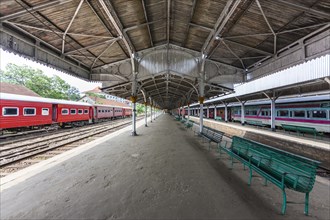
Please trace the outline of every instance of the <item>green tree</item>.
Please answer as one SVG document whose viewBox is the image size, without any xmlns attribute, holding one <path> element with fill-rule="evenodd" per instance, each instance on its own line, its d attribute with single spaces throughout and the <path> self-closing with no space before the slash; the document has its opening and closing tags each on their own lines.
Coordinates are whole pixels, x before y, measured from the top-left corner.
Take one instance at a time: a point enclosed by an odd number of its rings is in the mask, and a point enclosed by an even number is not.
<svg viewBox="0 0 330 220">
<path fill-rule="evenodd" d="M 34 69 L 28 66 L 24 65 L 21 66 L 9 63 L 6 67 L 5 70 L 0 72 L 2 82 L 7 82 L 9 83 L 22 85 L 30 89 L 38 94 L 43 97 L 50 98 L 72 100 L 77 100 L 80 98 L 79 91 L 77 88 L 71 86 L 58 76 L 49 77 L 45 75 L 42 71 L 38 69 Z"/>
<path fill-rule="evenodd" d="M 142 114 L 144 114 L 145 110 L 145 106 L 142 104 L 137 103 L 136 105 L 137 115 Z"/>
</svg>

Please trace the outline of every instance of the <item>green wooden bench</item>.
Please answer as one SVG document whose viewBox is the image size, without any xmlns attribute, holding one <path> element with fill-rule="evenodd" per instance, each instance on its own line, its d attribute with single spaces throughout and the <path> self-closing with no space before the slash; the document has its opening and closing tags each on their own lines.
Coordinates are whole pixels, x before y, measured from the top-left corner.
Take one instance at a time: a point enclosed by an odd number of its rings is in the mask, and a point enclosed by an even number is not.
<svg viewBox="0 0 330 220">
<path fill-rule="evenodd" d="M 222 121 L 223 120 L 222 117 L 218 117 L 220 116 L 214 118 L 216 119 L 214 120 L 218 121 Z"/>
<path fill-rule="evenodd" d="M 176 115 L 175 118 L 175 120 L 180 121 L 181 120 L 180 116 Z"/>
<path fill-rule="evenodd" d="M 184 124 L 185 128 L 189 129 L 193 127 L 193 124 L 194 122 L 190 120 L 189 120 Z"/>
<path fill-rule="evenodd" d="M 211 143 L 211 142 L 215 142 L 218 146 L 221 143 L 224 133 L 220 131 L 209 128 L 205 126 L 203 126 L 202 131 L 203 132 L 199 134 L 205 139 L 208 140 L 209 144 L 209 148 L 208 148 L 210 151 Z"/>
<path fill-rule="evenodd" d="M 300 126 L 295 125 L 281 124 L 282 128 L 290 133 L 290 131 L 295 132 L 298 134 L 298 137 L 301 133 L 304 137 L 304 134 L 312 134 L 314 137 L 315 138 L 318 136 L 322 136 L 323 134 L 324 133 L 319 133 L 314 127 L 310 127 Z"/>
<path fill-rule="evenodd" d="M 247 120 L 246 119 L 245 123 L 251 125 L 259 127 L 264 127 L 268 125 L 263 124 L 261 121 Z"/>
<path fill-rule="evenodd" d="M 254 171 L 265 178 L 265 186 L 268 180 L 271 182 L 282 190 L 283 201 L 282 206 L 281 213 L 285 215 L 287 199 L 285 189 L 288 188 L 300 192 L 305 193 L 305 214 L 308 215 L 309 198 L 309 194 L 313 187 L 315 180 L 317 167 L 319 166 L 320 162 L 303 157 L 281 150 L 256 142 L 235 136 L 234 135 L 230 148 L 218 145 L 219 152 L 221 156 L 221 151 L 227 152 L 231 158 L 231 165 L 233 168 L 233 160 L 234 158 L 243 163 L 245 169 L 246 165 L 249 169 L 249 178 L 248 183 L 250 186 L 252 179 L 252 171 Z"/>
</svg>

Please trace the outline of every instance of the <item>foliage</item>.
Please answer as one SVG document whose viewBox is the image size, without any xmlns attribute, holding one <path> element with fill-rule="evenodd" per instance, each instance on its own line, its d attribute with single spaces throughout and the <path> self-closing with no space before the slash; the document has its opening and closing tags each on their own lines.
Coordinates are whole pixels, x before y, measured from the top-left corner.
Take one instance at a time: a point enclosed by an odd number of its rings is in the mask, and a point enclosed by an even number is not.
<svg viewBox="0 0 330 220">
<path fill-rule="evenodd" d="M 101 98 L 106 99 L 106 96 L 104 95 L 99 94 L 91 92 L 86 92 L 86 95 L 92 97 L 97 97 Z"/>
<path fill-rule="evenodd" d="M 136 103 L 136 105 L 137 115 L 142 114 L 144 114 L 145 110 L 145 108 L 143 104 Z"/>
<path fill-rule="evenodd" d="M 77 100 L 80 98 L 79 91 L 77 88 L 71 86 L 58 76 L 49 77 L 45 75 L 42 71 L 38 69 L 34 69 L 28 66 L 24 65 L 21 66 L 9 63 L 6 67 L 5 70 L 0 72 L 2 82 L 7 82 L 9 83 L 22 85 L 30 89 L 36 93 L 43 97 L 50 98 L 72 100 Z"/>
</svg>

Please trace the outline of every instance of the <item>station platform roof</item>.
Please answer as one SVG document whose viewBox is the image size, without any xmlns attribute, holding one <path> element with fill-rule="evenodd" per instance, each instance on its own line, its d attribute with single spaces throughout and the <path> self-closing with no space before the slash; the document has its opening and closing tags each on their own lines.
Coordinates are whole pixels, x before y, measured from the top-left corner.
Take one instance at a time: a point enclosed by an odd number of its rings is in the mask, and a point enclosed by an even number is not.
<svg viewBox="0 0 330 220">
<path fill-rule="evenodd" d="M 330 6 L 328 0 L 279 0 L 275 1 L 265 0 L 152 0 L 130 1 L 114 0 L 110 1 L 100 0 L 91 1 L 87 0 L 74 1 L 70 0 L 3 0 L 0 6 L 1 36 L 1 48 L 13 52 L 84 79 L 103 82 L 104 91 L 125 98 L 132 96 L 132 80 L 136 78 L 138 85 L 137 101 L 142 102 L 152 100 L 154 104 L 162 108 L 172 108 L 197 101 L 201 97 L 210 97 L 233 92 L 234 84 L 241 83 L 288 68 L 294 65 L 328 54 L 330 50 L 329 40 Z M 201 86 L 205 91 L 200 91 Z"/>
</svg>

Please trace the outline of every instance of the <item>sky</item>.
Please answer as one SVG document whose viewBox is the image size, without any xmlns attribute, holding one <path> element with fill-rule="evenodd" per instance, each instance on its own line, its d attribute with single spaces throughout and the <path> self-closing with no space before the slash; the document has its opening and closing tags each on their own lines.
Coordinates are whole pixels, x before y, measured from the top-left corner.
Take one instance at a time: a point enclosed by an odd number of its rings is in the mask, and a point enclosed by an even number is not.
<svg viewBox="0 0 330 220">
<path fill-rule="evenodd" d="M 80 92 L 91 90 L 96 87 L 98 86 L 102 87 L 102 83 L 88 82 L 65 73 L 33 61 L 8 52 L 1 49 L 0 50 L 0 68 L 1 70 L 5 70 L 5 68 L 8 63 L 12 63 L 18 65 L 24 65 L 24 64 L 33 68 L 42 70 L 44 74 L 45 74 L 50 77 L 54 75 L 58 76 L 64 80 L 69 84 L 79 89 Z"/>
</svg>

